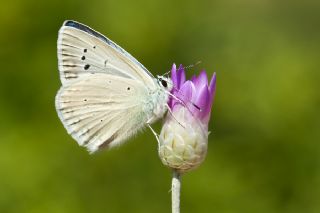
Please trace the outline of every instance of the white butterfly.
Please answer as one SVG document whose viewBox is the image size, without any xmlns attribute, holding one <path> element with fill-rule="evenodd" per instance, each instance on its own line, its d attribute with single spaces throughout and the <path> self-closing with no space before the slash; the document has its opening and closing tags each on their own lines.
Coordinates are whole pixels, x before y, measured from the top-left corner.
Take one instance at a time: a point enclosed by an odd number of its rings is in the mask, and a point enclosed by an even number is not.
<svg viewBox="0 0 320 213">
<path fill-rule="evenodd" d="M 62 86 L 56 96 L 55 104 L 58 115 L 68 132 L 77 141 L 79 145 L 86 147 L 90 152 L 94 152 L 102 148 L 110 148 L 125 141 L 143 127 L 148 126 L 152 123 L 163 116 L 167 109 L 167 104 L 169 97 L 169 92 L 172 88 L 172 82 L 170 79 L 160 76 L 155 77 L 141 64 L 132 56 L 119 46 L 101 34 L 82 24 L 74 21 L 65 21 L 59 31 L 58 42 L 58 60 L 60 75 Z"/>
</svg>

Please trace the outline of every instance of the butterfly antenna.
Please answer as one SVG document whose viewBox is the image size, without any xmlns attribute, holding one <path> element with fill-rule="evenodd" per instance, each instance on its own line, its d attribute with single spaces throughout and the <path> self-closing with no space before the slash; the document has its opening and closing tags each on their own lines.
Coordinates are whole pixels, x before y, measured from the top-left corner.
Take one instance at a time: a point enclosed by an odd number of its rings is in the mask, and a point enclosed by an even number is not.
<svg viewBox="0 0 320 213">
<path fill-rule="evenodd" d="M 170 72 L 171 74 L 171 70 L 167 71 L 167 72 L 163 74 L 163 76 L 168 75 L 169 75 Z"/>
<path fill-rule="evenodd" d="M 192 68 L 200 64 L 201 63 L 203 62 L 201 61 L 197 61 L 196 63 L 183 67 L 185 70 Z"/>
<path fill-rule="evenodd" d="M 201 63 L 202 63 L 202 61 L 198 61 L 195 63 L 184 67 L 182 68 L 186 70 L 194 67 Z M 163 74 L 163 76 L 168 75 L 171 73 L 171 70 L 167 71 L 167 72 Z"/>
</svg>

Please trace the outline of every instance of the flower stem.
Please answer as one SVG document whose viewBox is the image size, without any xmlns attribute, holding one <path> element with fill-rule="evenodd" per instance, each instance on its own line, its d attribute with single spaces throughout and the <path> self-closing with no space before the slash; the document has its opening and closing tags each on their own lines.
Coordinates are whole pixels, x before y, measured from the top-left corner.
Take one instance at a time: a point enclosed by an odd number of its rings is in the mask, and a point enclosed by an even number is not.
<svg viewBox="0 0 320 213">
<path fill-rule="evenodd" d="M 179 173 L 175 170 L 173 172 L 172 183 L 172 187 L 171 191 L 172 195 L 172 213 L 180 213 L 180 196 L 181 182 L 180 177 L 181 177 Z"/>
</svg>

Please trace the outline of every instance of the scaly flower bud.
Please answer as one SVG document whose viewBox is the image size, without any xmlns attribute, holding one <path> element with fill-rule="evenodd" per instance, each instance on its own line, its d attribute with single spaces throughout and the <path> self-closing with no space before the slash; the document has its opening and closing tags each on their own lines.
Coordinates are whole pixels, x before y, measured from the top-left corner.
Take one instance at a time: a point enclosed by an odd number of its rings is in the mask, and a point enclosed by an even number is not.
<svg viewBox="0 0 320 213">
<path fill-rule="evenodd" d="M 195 168 L 201 164 L 205 158 L 207 150 L 208 134 L 208 123 L 210 118 L 211 108 L 215 93 L 216 77 L 214 73 L 209 84 L 208 83 L 206 72 L 202 71 L 198 77 L 194 76 L 189 80 L 186 81 L 185 72 L 181 64 L 177 71 L 175 64 L 174 64 L 171 72 L 171 76 L 173 83 L 173 87 L 172 94 L 177 98 L 171 98 L 169 105 L 172 113 L 167 114 L 163 127 L 160 134 L 160 138 L 159 154 L 160 158 L 165 165 L 176 170 L 180 173 L 182 173 Z"/>
</svg>

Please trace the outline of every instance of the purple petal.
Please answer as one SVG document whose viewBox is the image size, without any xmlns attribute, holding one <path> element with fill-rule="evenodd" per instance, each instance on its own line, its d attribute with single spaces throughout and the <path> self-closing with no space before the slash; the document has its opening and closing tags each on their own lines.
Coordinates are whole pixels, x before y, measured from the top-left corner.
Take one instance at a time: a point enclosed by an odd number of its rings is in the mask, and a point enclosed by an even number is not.
<svg viewBox="0 0 320 213">
<path fill-rule="evenodd" d="M 196 78 L 197 78 L 196 75 L 194 75 L 191 77 L 191 81 L 194 82 L 195 82 Z"/>
<path fill-rule="evenodd" d="M 195 91 L 194 86 L 192 82 L 188 80 L 188 81 L 185 82 L 182 86 L 179 91 L 179 98 L 185 102 L 189 102 L 192 98 L 193 93 L 194 89 Z"/>
<path fill-rule="evenodd" d="M 206 72 L 204 71 L 205 70 L 201 71 L 198 77 L 199 78 L 197 78 L 193 81 L 195 85 L 196 88 L 199 88 L 203 86 L 201 85 L 208 85 L 208 81 Z"/>
<path fill-rule="evenodd" d="M 186 107 L 194 115 L 199 112 L 199 110 L 195 105 L 195 99 L 196 89 L 193 83 L 194 82 L 192 82 L 188 80 L 182 86 L 179 92 L 178 97 L 183 103 L 182 102 L 183 107 Z"/>
<path fill-rule="evenodd" d="M 177 87 L 178 83 L 178 78 L 177 73 L 176 66 L 174 63 L 172 66 L 171 73 L 171 77 L 174 87 Z"/>
<path fill-rule="evenodd" d="M 177 89 L 180 89 L 182 85 L 186 80 L 186 78 L 184 68 L 182 64 L 180 64 L 180 65 L 177 72 L 178 81 L 177 84 Z"/>
<path fill-rule="evenodd" d="M 212 77 L 210 82 L 209 86 L 208 90 L 209 89 L 210 96 L 209 97 L 210 99 L 208 108 L 206 114 L 202 119 L 202 120 L 204 123 L 208 123 L 210 119 L 212 105 L 213 105 L 214 98 L 216 90 L 216 73 L 214 73 Z"/>
<path fill-rule="evenodd" d="M 202 87 L 198 89 L 197 94 L 198 95 L 195 101 L 195 103 L 200 109 L 197 114 L 199 117 L 201 119 L 207 116 L 210 111 L 210 104 L 211 106 L 210 99 L 210 94 L 207 86 L 205 85 L 202 86 Z"/>
<path fill-rule="evenodd" d="M 216 88 L 216 73 L 214 73 L 211 79 L 209 87 L 210 96 L 211 102 L 213 99 L 215 94 Z"/>
<path fill-rule="evenodd" d="M 173 83 L 173 87 L 171 92 L 174 93 L 175 89 L 175 85 L 177 84 L 177 75 L 175 62 L 172 66 L 171 73 L 171 79 Z M 174 104 L 174 101 L 172 97 L 170 97 L 168 103 L 169 107 L 172 108 Z"/>
</svg>

